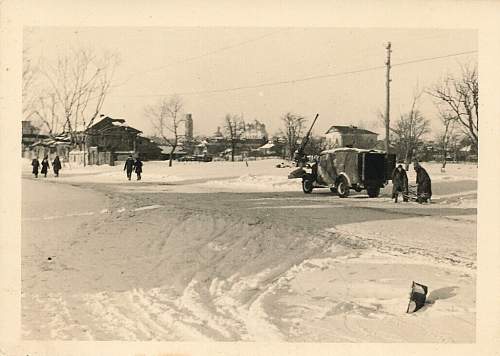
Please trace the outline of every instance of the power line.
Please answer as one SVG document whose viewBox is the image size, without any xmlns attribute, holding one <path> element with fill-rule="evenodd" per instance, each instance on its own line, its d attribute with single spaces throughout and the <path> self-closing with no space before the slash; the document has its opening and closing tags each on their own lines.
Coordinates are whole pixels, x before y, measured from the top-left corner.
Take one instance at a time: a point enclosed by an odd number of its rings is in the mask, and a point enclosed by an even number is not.
<svg viewBox="0 0 500 356">
<path fill-rule="evenodd" d="M 355 53 L 355 58 L 361 57 L 366 58 L 370 53 L 370 55 L 375 52 L 380 53 L 380 49 L 386 47 L 386 42 L 382 42 L 375 46 L 366 47 L 360 50 Z M 437 39 L 441 38 L 445 36 L 449 36 L 449 34 L 438 34 L 440 35 L 432 34 L 434 35 L 418 36 L 413 37 L 407 39 L 407 42 L 413 43 L 416 41 L 430 40 Z M 303 60 L 298 62 L 294 62 L 293 64 L 296 65 L 305 63 Z M 401 47 L 403 44 L 400 42 L 395 42 L 397 44 L 401 43 Z M 336 48 L 332 45 L 331 46 L 332 48 Z M 398 49 L 400 46 L 398 45 Z M 327 66 L 330 67 L 330 65 Z"/>
<path fill-rule="evenodd" d="M 393 64 L 390 66 L 399 66 L 404 65 L 429 61 L 440 59 L 448 58 L 458 56 L 476 53 L 479 52 L 476 50 L 470 50 L 472 51 L 467 51 L 451 54 L 441 56 L 422 58 L 423 59 L 412 60 Z"/>
<path fill-rule="evenodd" d="M 328 74 L 311 76 L 289 80 L 256 84 L 256 85 L 243 86 L 230 88 L 201 91 L 178 93 L 178 95 L 192 95 L 210 93 L 216 93 L 246 89 L 258 88 L 263 87 L 290 84 L 324 78 L 341 76 L 346 75 L 376 70 L 386 67 L 384 66 L 377 66 L 375 67 L 362 69 L 343 72 Z"/>
<path fill-rule="evenodd" d="M 280 29 L 280 30 L 247 40 L 223 47 L 218 48 L 214 50 L 204 53 L 200 55 L 189 57 L 177 60 L 165 65 L 152 68 L 147 70 L 135 72 L 122 82 L 111 87 L 119 87 L 127 83 L 135 76 L 152 72 L 160 70 L 171 67 L 178 64 L 183 64 L 199 59 L 215 54 L 226 51 L 230 49 L 242 46 L 249 43 L 256 42 L 260 40 L 277 34 L 283 32 L 290 30 L 288 29 Z M 444 35 L 431 35 L 433 36 L 419 37 L 412 39 L 412 41 L 419 40 L 432 39 L 441 37 Z M 378 46 L 374 46 L 367 49 L 362 52 L 364 53 L 369 52 L 373 52 L 374 49 L 378 48 Z"/>
<path fill-rule="evenodd" d="M 238 47 L 243 46 L 249 43 L 256 42 L 265 38 L 270 37 L 282 32 L 286 31 L 288 29 L 281 29 L 267 34 L 230 45 L 222 47 L 203 53 L 199 55 L 188 57 L 174 61 L 165 65 L 160 66 L 149 69 L 150 70 L 141 71 L 131 74 L 129 77 L 119 84 L 112 87 L 117 87 L 125 84 L 136 75 L 148 73 L 155 71 L 161 70 L 179 64 L 183 64 L 209 56 L 232 49 Z"/>
<path fill-rule="evenodd" d="M 219 89 L 200 91 L 185 92 L 175 93 L 178 95 L 194 95 L 210 93 L 216 93 L 239 90 L 257 88 L 261 87 L 281 85 L 285 84 L 289 84 L 317 79 L 358 73 L 380 69 L 386 66 L 377 66 L 375 67 L 367 68 L 363 69 L 344 72 L 321 75 L 312 76 L 290 80 L 279 81 L 275 82 L 262 83 L 254 85 L 234 87 L 230 88 Z M 164 94 L 140 94 L 138 95 L 126 95 L 123 97 L 141 97 L 160 96 L 164 96 Z"/>
<path fill-rule="evenodd" d="M 372 71 L 386 68 L 386 65 L 381 65 L 372 67 L 342 72 L 311 76 L 287 80 L 263 83 L 251 85 L 228 88 L 208 90 L 185 92 L 175 93 L 178 95 L 196 95 L 218 93 L 265 87 L 290 84 L 325 78 L 329 78 L 342 76 Z M 391 64 L 392 67 L 430 61 L 447 58 L 469 54 L 477 53 L 477 50 L 470 50 L 472 51 L 467 51 L 444 55 L 441 56 L 429 57 Z M 137 95 L 125 95 L 120 97 L 152 97 L 165 96 L 165 94 L 141 94 Z"/>
</svg>

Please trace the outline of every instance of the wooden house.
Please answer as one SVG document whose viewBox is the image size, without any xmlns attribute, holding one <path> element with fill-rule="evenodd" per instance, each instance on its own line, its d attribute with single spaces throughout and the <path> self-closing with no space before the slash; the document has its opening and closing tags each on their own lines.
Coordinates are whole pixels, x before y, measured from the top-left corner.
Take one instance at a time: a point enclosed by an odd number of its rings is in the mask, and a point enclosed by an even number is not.
<svg viewBox="0 0 500 356">
<path fill-rule="evenodd" d="M 134 153 L 136 152 L 137 138 L 141 131 L 125 124 L 125 119 L 114 119 L 108 116 L 103 116 L 102 119 L 90 127 L 85 131 L 87 147 L 98 147 L 98 151 L 119 152 L 129 152 Z"/>
<path fill-rule="evenodd" d="M 370 149 L 374 148 L 377 144 L 377 138 L 378 134 L 365 129 L 361 129 L 355 126 L 340 126 L 331 126 L 329 130 L 325 134 L 326 139 L 328 144 L 330 148 L 341 147 L 352 147 L 357 148 Z"/>
</svg>

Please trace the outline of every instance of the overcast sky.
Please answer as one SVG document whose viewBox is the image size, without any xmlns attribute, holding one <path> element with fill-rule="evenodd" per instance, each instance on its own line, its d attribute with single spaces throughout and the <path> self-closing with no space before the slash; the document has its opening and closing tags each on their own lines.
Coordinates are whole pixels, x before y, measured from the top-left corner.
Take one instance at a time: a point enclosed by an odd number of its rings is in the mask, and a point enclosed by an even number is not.
<svg viewBox="0 0 500 356">
<path fill-rule="evenodd" d="M 394 120 L 409 108 L 415 88 L 428 88 L 448 74 L 458 74 L 461 64 L 476 62 L 477 53 L 450 57 L 396 66 L 399 63 L 477 50 L 477 32 L 472 30 L 423 30 L 308 28 L 201 28 L 105 27 L 83 28 L 54 27 L 25 29 L 24 44 L 31 58 L 45 57 L 50 60 L 79 46 L 92 47 L 96 51 L 115 51 L 121 60 L 114 79 L 115 86 L 103 106 L 103 113 L 113 117 L 126 119 L 128 124 L 141 130 L 146 134 L 152 134 L 152 126 L 143 114 L 143 108 L 162 97 L 180 92 L 186 112 L 193 114 L 195 134 L 211 134 L 222 124 L 225 113 L 243 114 L 246 120 L 258 119 L 266 124 L 271 135 L 281 128 L 280 116 L 289 111 L 311 118 L 317 113 L 321 114 L 314 132 L 323 133 L 330 125 L 345 124 L 363 125 L 383 135 L 383 128 L 377 124 L 377 113 L 385 111 L 385 68 L 373 69 L 384 65 L 386 57 L 385 43 L 392 41 L 392 63 L 396 65 L 392 70 L 391 97 L 391 115 Z M 420 102 L 420 109 L 431 122 L 434 130 L 439 130 L 439 122 L 432 99 L 424 94 Z M 293 80 L 316 76 L 320 78 L 293 82 Z M 357 73 L 335 75 L 364 69 L 372 69 Z M 238 90 L 223 90 L 249 86 L 259 86 Z M 278 82 L 282 84 L 264 85 Z"/>
</svg>

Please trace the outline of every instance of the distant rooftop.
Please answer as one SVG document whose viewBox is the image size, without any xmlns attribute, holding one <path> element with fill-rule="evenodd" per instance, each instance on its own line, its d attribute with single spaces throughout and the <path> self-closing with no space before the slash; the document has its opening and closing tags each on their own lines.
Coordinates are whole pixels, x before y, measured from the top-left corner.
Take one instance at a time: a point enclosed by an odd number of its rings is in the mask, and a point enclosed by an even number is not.
<svg viewBox="0 0 500 356">
<path fill-rule="evenodd" d="M 106 127 L 113 126 L 117 127 L 121 127 L 128 131 L 133 131 L 139 133 L 141 133 L 141 131 L 125 124 L 125 120 L 123 119 L 115 119 L 105 115 L 101 114 L 100 116 L 100 120 L 99 120 L 92 125 L 89 129 L 90 130 L 98 130 L 98 131 Z"/>
<path fill-rule="evenodd" d="M 378 135 L 377 133 L 364 129 L 362 129 L 352 125 L 348 126 L 334 125 L 335 126 L 331 126 L 329 130 L 327 130 L 326 134 L 334 132 L 338 132 L 342 134 L 369 134 Z"/>
<path fill-rule="evenodd" d="M 380 153 L 384 153 L 385 151 L 374 149 L 365 149 L 357 148 L 345 147 L 341 147 L 339 148 L 335 148 L 322 151 L 321 154 L 333 153 L 340 152 L 355 152 L 359 153 L 368 152 Z"/>
</svg>

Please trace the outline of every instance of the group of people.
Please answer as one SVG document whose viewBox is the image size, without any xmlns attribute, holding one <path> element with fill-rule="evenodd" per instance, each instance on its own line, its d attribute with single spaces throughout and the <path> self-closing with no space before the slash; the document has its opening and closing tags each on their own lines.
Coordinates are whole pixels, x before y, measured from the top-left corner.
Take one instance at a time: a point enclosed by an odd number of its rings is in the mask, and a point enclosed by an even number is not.
<svg viewBox="0 0 500 356">
<path fill-rule="evenodd" d="M 426 170 L 416 161 L 413 166 L 416 173 L 416 183 L 417 185 L 416 200 L 419 204 L 430 201 L 432 195 L 431 180 Z M 409 200 L 408 178 L 406 172 L 400 163 L 393 172 L 392 178 L 393 188 L 392 197 L 397 204 L 398 200 L 399 194 L 400 192 L 405 203 Z"/>
<path fill-rule="evenodd" d="M 135 159 L 130 154 L 125 162 L 124 171 L 126 171 L 128 180 L 131 180 L 132 173 L 134 170 L 137 175 L 137 180 L 141 180 L 141 176 L 143 163 L 138 157 L 134 160 Z M 32 172 L 36 179 L 39 173 L 44 175 L 46 178 L 50 168 L 49 159 L 46 155 L 41 162 L 36 158 L 33 159 L 31 164 L 33 168 Z M 61 170 L 62 166 L 59 156 L 56 156 L 52 163 L 52 167 L 55 177 L 59 177 L 59 171 Z"/>
<path fill-rule="evenodd" d="M 40 174 L 43 174 L 46 178 L 50 167 L 48 156 L 45 156 L 42 161 L 41 164 L 37 158 L 33 159 L 31 164 L 33 168 L 32 172 L 36 179 L 37 177 L 38 179 L 39 169 L 40 169 Z M 52 167 L 55 177 L 59 177 L 59 171 L 61 170 L 62 166 L 59 156 L 55 156 L 54 160 L 52 163 Z M 41 170 L 40 167 L 41 165 Z"/>
<path fill-rule="evenodd" d="M 128 180 L 131 180 L 132 173 L 134 170 L 137 175 L 137 180 L 141 180 L 141 176 L 143 163 L 138 156 L 134 161 L 134 159 L 131 154 L 129 156 L 125 162 L 124 169 L 126 172 Z"/>
</svg>

